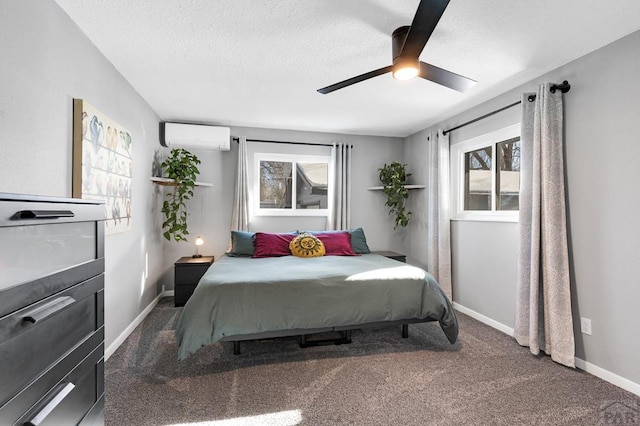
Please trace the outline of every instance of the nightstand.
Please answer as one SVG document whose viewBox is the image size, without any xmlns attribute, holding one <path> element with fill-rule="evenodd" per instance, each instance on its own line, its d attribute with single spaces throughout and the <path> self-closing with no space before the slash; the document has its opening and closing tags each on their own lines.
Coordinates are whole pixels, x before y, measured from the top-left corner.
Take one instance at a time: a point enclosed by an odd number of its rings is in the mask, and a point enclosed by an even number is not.
<svg viewBox="0 0 640 426">
<path fill-rule="evenodd" d="M 174 281 L 175 290 L 174 293 L 174 301 L 176 307 L 184 305 L 192 294 L 200 280 L 209 267 L 214 261 L 214 256 L 204 256 L 199 258 L 187 257 L 181 257 L 174 265 L 175 272 Z"/>
<path fill-rule="evenodd" d="M 392 259 L 396 260 L 400 262 L 406 263 L 406 255 L 401 254 L 391 251 L 374 251 L 370 252 L 373 254 L 377 254 Z"/>
</svg>

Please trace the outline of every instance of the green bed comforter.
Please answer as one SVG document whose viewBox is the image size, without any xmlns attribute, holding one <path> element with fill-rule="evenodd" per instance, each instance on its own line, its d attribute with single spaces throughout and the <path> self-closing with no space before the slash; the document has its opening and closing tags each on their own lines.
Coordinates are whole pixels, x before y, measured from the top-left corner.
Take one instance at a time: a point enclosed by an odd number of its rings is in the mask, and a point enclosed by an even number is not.
<svg viewBox="0 0 640 426">
<path fill-rule="evenodd" d="M 411 319 L 437 320 L 451 344 L 456 341 L 458 330 L 457 320 L 450 302 L 433 277 L 422 269 L 374 254 L 366 254 L 359 256 L 327 256 L 312 258 L 300 258 L 292 256 L 259 259 L 222 256 L 208 269 L 181 313 L 175 333 L 179 348 L 178 358 L 182 360 L 203 346 L 217 341 L 226 336 L 282 330 L 319 328 Z"/>
</svg>

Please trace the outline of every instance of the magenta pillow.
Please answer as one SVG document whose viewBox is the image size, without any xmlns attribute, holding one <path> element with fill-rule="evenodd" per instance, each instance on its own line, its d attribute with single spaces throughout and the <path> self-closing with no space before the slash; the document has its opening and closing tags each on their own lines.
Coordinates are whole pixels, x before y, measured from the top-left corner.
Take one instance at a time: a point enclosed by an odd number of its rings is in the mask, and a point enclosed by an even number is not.
<svg viewBox="0 0 640 426">
<path fill-rule="evenodd" d="M 351 244 L 351 237 L 348 231 L 343 232 L 319 233 L 315 234 L 315 236 L 322 241 L 325 247 L 325 255 L 338 255 L 355 256 L 356 254 L 353 250 Z"/>
<path fill-rule="evenodd" d="M 255 258 L 274 257 L 292 255 L 289 247 L 290 242 L 297 236 L 291 233 L 285 234 L 266 233 L 256 232 L 254 239 L 255 250 L 252 257 Z"/>
</svg>

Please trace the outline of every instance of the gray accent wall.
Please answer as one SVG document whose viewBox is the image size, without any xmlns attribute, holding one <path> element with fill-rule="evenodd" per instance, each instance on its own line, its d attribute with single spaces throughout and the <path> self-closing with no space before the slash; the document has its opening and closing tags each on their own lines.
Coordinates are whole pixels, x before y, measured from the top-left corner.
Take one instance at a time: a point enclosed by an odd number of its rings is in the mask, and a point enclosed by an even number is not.
<svg viewBox="0 0 640 426">
<path fill-rule="evenodd" d="M 162 268 L 162 242 L 160 238 L 157 188 L 149 181 L 154 148 L 158 139 L 158 116 L 59 7 L 53 0 L 0 1 L 0 59 L 0 191 L 50 196 L 71 197 L 72 115 L 72 98 L 82 98 L 130 131 L 133 138 L 132 226 L 130 231 L 105 237 L 106 266 L 105 281 L 105 341 L 107 348 L 159 294 L 159 272 Z"/>
<path fill-rule="evenodd" d="M 438 128 L 447 129 L 519 100 L 522 92 L 535 91 L 539 83 L 569 80 L 573 88 L 565 96 L 565 127 L 566 173 L 571 260 L 574 324 L 577 357 L 635 383 L 640 384 L 640 341 L 637 337 L 640 320 L 640 228 L 636 217 L 640 208 L 639 186 L 640 182 L 640 138 L 636 125 L 640 116 L 640 61 L 637 53 L 640 49 L 640 32 L 636 32 L 474 108 L 405 138 L 405 161 L 422 175 L 427 175 L 425 168 L 428 156 L 427 133 Z M 453 300 L 462 305 L 509 327 L 514 325 L 518 224 L 463 221 L 453 221 L 452 226 Z M 520 122 L 520 108 L 516 107 L 449 134 L 451 145 Z M 405 246 L 412 261 L 426 266 L 426 217 L 419 213 L 411 225 L 411 234 Z M 580 334 L 580 316 L 592 319 L 592 336 Z M 419 209 L 426 205 L 426 199 L 418 196 L 413 209 Z"/>
</svg>

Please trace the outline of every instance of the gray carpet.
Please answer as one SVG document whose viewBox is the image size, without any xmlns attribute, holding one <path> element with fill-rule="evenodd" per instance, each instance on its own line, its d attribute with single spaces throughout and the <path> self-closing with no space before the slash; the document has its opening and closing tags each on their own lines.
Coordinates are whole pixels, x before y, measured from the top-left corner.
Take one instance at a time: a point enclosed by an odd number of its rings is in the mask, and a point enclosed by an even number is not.
<svg viewBox="0 0 640 426">
<path fill-rule="evenodd" d="M 640 398 L 584 372 L 566 368 L 554 363 L 547 357 L 534 357 L 511 338 L 467 316 L 458 313 L 460 332 L 458 344 L 450 345 L 436 322 L 411 325 L 409 339 L 401 339 L 399 327 L 353 331 L 353 344 L 299 349 L 296 338 L 289 338 L 242 343 L 242 355 L 233 356 L 231 343 L 218 343 L 202 349 L 184 361 L 178 362 L 173 330 L 181 308 L 173 308 L 173 298 L 163 298 L 141 325 L 136 329 L 106 363 L 106 425 L 168 425 L 181 424 L 208 425 L 253 424 L 294 425 L 563 425 L 640 424 Z"/>
</svg>

